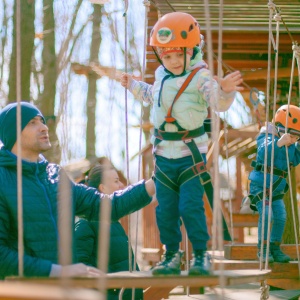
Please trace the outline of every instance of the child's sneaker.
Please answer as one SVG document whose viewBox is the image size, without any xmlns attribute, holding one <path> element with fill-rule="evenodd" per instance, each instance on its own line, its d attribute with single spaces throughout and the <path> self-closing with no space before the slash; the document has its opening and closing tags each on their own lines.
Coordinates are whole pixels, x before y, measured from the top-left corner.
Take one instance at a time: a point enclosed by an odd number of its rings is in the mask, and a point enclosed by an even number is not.
<svg viewBox="0 0 300 300">
<path fill-rule="evenodd" d="M 264 262 L 265 264 L 266 260 L 267 246 L 265 243 L 263 246 L 263 255 L 262 262 Z M 269 263 L 273 263 L 274 261 L 274 259 L 272 255 L 271 251 L 269 251 L 268 256 L 268 261 Z M 260 260 L 261 255 L 260 250 L 260 246 L 258 243 L 258 251 L 257 256 Z"/>
<path fill-rule="evenodd" d="M 270 245 L 270 251 L 272 255 L 275 262 L 286 263 L 292 260 L 291 259 L 291 258 L 287 255 L 281 251 L 280 247 L 280 243 L 278 242 L 271 242 Z"/>
<path fill-rule="evenodd" d="M 197 250 L 195 251 L 194 251 L 192 260 L 191 261 L 191 265 L 189 271 L 189 275 L 207 275 L 211 274 L 211 258 L 209 254 L 206 251 L 202 250 Z"/>
<path fill-rule="evenodd" d="M 163 254 L 162 261 L 157 264 L 152 270 L 152 274 L 155 275 L 179 275 L 181 271 L 180 267 L 181 265 L 181 260 L 183 253 L 182 251 L 167 251 Z"/>
</svg>

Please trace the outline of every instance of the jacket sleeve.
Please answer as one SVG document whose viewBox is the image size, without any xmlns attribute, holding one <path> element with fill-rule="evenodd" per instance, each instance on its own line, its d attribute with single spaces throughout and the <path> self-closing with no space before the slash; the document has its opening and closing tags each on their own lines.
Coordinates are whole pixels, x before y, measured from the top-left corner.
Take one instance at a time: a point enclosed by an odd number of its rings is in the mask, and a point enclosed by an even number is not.
<svg viewBox="0 0 300 300">
<path fill-rule="evenodd" d="M 268 134 L 268 136 L 266 140 L 265 133 L 262 133 L 258 136 L 257 141 L 257 160 L 264 161 L 265 155 L 265 149 L 267 146 L 268 165 L 272 164 L 271 163 L 271 158 L 273 143 L 274 145 L 274 157 L 276 157 L 281 154 L 283 153 L 285 157 L 285 147 L 278 147 L 277 143 L 278 139 L 278 137 L 274 136 L 274 142 L 272 142 L 273 136 L 272 138 L 272 134 Z"/>
<path fill-rule="evenodd" d="M 5 207 L 4 202 L 0 197 L 0 279 L 4 279 L 9 276 L 18 276 L 18 245 L 11 245 L 12 241 L 17 239 L 11 239 L 10 222 L 10 216 Z M 48 277 L 50 272 L 52 263 L 50 261 L 28 255 L 24 255 L 23 264 L 24 262 L 24 275 L 28 277 L 37 276 L 42 277 Z"/>
<path fill-rule="evenodd" d="M 230 93 L 226 93 L 220 89 L 218 84 L 216 80 L 211 78 L 209 69 L 203 68 L 199 72 L 197 83 L 197 87 L 199 92 L 203 95 L 204 100 L 209 104 L 212 109 L 219 112 L 223 112 L 228 110 L 233 102 L 237 93 L 234 91 Z"/>
<path fill-rule="evenodd" d="M 144 82 L 140 81 L 132 80 L 129 90 L 137 100 L 143 101 L 150 104 L 153 104 L 153 99 L 152 92 L 153 86 Z"/>
<path fill-rule="evenodd" d="M 289 149 L 289 157 L 291 157 L 290 151 L 294 152 L 293 153 L 293 161 L 291 161 L 291 162 L 294 167 L 298 165 L 300 162 L 300 143 L 298 142 L 294 143 L 296 144 L 290 146 Z"/>
<path fill-rule="evenodd" d="M 84 263 L 88 265 L 93 265 L 92 263 L 95 259 L 96 258 L 92 258 L 93 252 L 93 250 L 95 246 L 95 242 L 97 241 L 98 237 L 96 237 L 96 234 L 91 227 L 88 221 L 83 219 L 80 219 L 75 225 L 75 241 L 76 261 L 79 262 Z M 93 266 L 97 267 L 96 265 Z"/>
<path fill-rule="evenodd" d="M 123 190 L 110 195 L 111 203 L 111 222 L 117 221 L 124 216 L 132 213 L 142 208 L 150 203 L 152 198 L 148 194 L 145 187 L 145 181 L 143 180 L 130 186 Z M 98 220 L 101 200 L 105 195 L 99 193 L 96 189 L 87 187 L 83 185 L 79 185 L 73 184 L 73 198 L 75 202 L 75 215 L 90 220 Z"/>
</svg>

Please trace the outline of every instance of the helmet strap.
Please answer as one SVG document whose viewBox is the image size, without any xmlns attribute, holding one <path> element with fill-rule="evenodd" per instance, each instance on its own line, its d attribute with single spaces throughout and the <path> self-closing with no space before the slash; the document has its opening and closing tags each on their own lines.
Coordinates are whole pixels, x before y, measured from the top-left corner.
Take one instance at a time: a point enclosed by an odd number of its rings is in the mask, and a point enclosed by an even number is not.
<svg viewBox="0 0 300 300">
<path fill-rule="evenodd" d="M 163 66 L 164 66 L 162 61 L 157 53 L 158 52 L 154 49 L 156 48 L 152 46 L 152 48 L 157 59 L 159 63 Z"/>
</svg>

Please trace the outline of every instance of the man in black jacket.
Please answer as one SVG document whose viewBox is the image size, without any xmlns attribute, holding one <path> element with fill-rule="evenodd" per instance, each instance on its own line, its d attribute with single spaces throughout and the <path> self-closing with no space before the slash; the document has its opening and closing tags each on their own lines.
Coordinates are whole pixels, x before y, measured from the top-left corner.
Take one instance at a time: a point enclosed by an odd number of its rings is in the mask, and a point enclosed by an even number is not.
<svg viewBox="0 0 300 300">
<path fill-rule="evenodd" d="M 51 164 L 41 155 L 51 147 L 49 140 L 48 131 L 43 114 L 32 104 L 25 102 L 21 102 L 21 137 L 17 140 L 17 103 L 12 103 L 6 106 L 0 113 L 0 139 L 3 144 L 0 151 L 0 280 L 8 276 L 18 275 L 18 217 L 17 213 L 18 197 L 18 184 L 17 157 L 21 155 L 22 163 L 22 191 L 23 213 L 24 259 L 24 276 L 58 276 L 62 273 L 69 276 L 88 275 L 96 275 L 101 272 L 95 268 L 89 267 L 83 264 L 77 264 L 62 266 L 58 264 L 58 206 L 59 196 L 58 187 L 60 180 L 61 167 L 55 164 Z M 122 217 L 139 209 L 151 202 L 151 197 L 155 191 L 152 179 L 146 182 L 142 181 L 118 193 L 111 195 L 111 202 L 112 208 L 111 217 L 112 221 L 117 221 Z M 76 184 L 70 181 L 72 200 L 72 214 L 91 220 L 98 220 L 101 198 L 104 196 L 95 189 Z"/>
</svg>

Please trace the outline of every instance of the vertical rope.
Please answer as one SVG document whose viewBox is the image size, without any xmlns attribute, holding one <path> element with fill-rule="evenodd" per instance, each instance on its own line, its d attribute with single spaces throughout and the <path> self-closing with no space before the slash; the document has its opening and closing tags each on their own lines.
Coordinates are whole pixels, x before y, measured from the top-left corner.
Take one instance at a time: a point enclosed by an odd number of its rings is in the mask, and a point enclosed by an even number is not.
<svg viewBox="0 0 300 300">
<path fill-rule="evenodd" d="M 21 13 L 20 0 L 16 0 L 16 55 L 16 86 L 17 108 L 17 154 L 17 186 L 18 208 L 18 263 L 19 261 L 18 268 L 19 276 L 23 278 L 24 272 L 24 249 L 23 234 L 24 236 L 23 227 L 23 210 L 22 187 L 22 150 L 20 141 L 21 135 L 21 104 L 20 106 L 21 98 L 21 37 L 20 33 L 21 19 Z"/>
<path fill-rule="evenodd" d="M 227 164 L 227 172 L 228 184 L 227 188 L 229 192 L 229 204 L 230 222 L 230 230 L 232 239 L 231 243 L 233 246 L 235 240 L 234 236 L 233 217 L 233 210 L 232 199 L 230 181 L 229 163 L 229 159 L 228 146 L 227 148 L 228 142 L 228 127 L 227 120 L 228 112 L 225 112 L 224 115 L 224 137 L 226 148 L 226 153 L 225 153 Z"/>
<path fill-rule="evenodd" d="M 129 169 L 129 146 L 128 141 L 129 143 L 128 130 L 128 95 L 126 87 L 124 90 L 125 94 L 125 123 L 126 151 L 126 159 L 125 157 L 126 163 L 126 171 L 127 185 L 128 187 L 130 174 Z M 128 0 L 125 0 L 125 8 L 123 16 L 124 18 L 124 33 L 125 37 L 124 41 L 125 45 L 124 44 L 125 64 L 125 73 L 129 72 L 128 71 L 128 64 L 127 60 L 128 52 L 128 32 L 127 27 L 128 21 L 127 17 L 128 3 L 129 5 Z M 131 253 L 131 217 L 132 216 L 128 215 L 128 237 L 129 241 L 128 246 L 128 252 Z M 132 272 L 132 257 L 133 256 L 129 255 L 129 271 Z"/>
<path fill-rule="evenodd" d="M 212 37 L 210 21 L 209 0 L 204 0 L 205 8 L 206 29 L 207 49 L 208 65 L 210 72 L 210 86 L 212 86 L 212 74 L 214 74 L 213 58 L 212 53 L 213 53 L 212 44 Z M 212 143 L 216 143 L 217 141 L 216 134 L 216 130 L 215 115 L 216 114 L 212 113 L 212 129 L 213 127 L 212 134 Z M 216 217 L 215 219 L 213 215 L 213 222 L 212 233 L 213 231 L 212 247 L 215 251 L 216 247 Z M 216 100 L 216 95 L 211 93 L 210 95 L 210 99 L 214 99 L 215 102 Z M 214 183 L 214 189 L 217 190 L 216 185 L 219 183 L 215 182 Z M 219 161 L 214 161 L 214 167 L 218 162 Z M 212 107 L 215 107 L 216 105 L 217 104 L 213 103 Z M 212 202 L 215 202 L 215 194 L 217 193 L 214 193 L 214 201 Z M 215 154 L 214 150 L 213 149 L 213 158 Z M 213 213 L 214 215 L 214 210 Z"/>
<path fill-rule="evenodd" d="M 218 67 L 217 74 L 218 78 L 222 78 L 222 63 L 221 65 L 222 57 L 222 45 L 223 21 L 222 23 L 223 17 L 223 0 L 220 0 L 219 9 L 219 22 L 218 43 Z M 217 224 L 221 224 L 222 226 L 221 217 L 222 213 L 221 215 L 222 208 L 220 204 L 220 193 L 219 192 L 215 195 L 215 199 L 218 205 L 217 210 Z M 218 180 L 217 181 L 218 186 L 217 187 L 217 191 L 221 191 L 220 190 L 219 179 L 219 165 L 218 163 L 215 167 L 215 163 L 214 164 L 215 168 L 214 173 Z M 219 114 L 216 119 L 217 120 L 215 128 L 215 133 L 217 133 L 217 135 L 214 140 L 218 139 L 218 134 L 220 131 L 220 119 Z M 218 250 L 223 250 L 223 238 L 221 234 L 218 234 L 218 238 L 217 242 L 218 246 Z M 219 159 L 219 143 L 214 152 L 214 162 L 218 161 Z M 221 87 L 222 86 L 218 85 L 218 96 L 221 92 Z M 223 232 L 223 228 L 221 226 L 221 232 Z"/>
<path fill-rule="evenodd" d="M 98 241 L 99 241 L 98 252 L 98 268 L 105 274 L 107 273 L 108 269 L 109 252 L 110 238 L 111 213 L 111 200 L 108 195 L 104 195 L 100 200 L 99 224 Z M 102 294 L 104 298 L 102 299 L 106 299 L 106 295 L 107 291 L 106 286 L 106 276 L 99 276 L 98 281 L 98 289 Z"/>
<path fill-rule="evenodd" d="M 190 260 L 189 255 L 189 241 L 187 233 L 187 232 L 186 230 L 185 237 L 185 241 L 186 257 L 186 268 L 187 274 L 188 274 L 190 267 L 190 263 L 189 265 Z M 189 296 L 190 294 L 190 288 L 188 285 L 186 288 L 186 295 Z"/>
<path fill-rule="evenodd" d="M 266 110 L 266 125 L 267 125 L 267 124 L 269 120 L 269 112 L 270 90 L 270 84 L 271 62 L 271 54 L 272 32 L 272 20 L 274 8 L 274 5 L 271 0 L 270 0 L 268 4 L 269 10 L 269 29 L 268 50 L 268 64 L 267 77 Z M 264 175 L 263 195 L 263 199 L 267 198 L 266 197 L 266 179 L 267 181 L 266 165 L 268 157 L 268 152 L 266 147 L 265 150 L 265 154 Z M 264 229 L 265 213 L 265 202 L 263 202 L 262 223 L 261 241 L 264 237 L 264 233 L 265 227 Z M 268 133 L 268 126 L 266 126 L 265 142 L 267 143 Z M 260 270 L 262 270 L 262 256 L 260 259 Z M 261 244 L 260 247 L 260 253 L 262 253 L 263 249 L 263 244 Z"/>
<path fill-rule="evenodd" d="M 223 235 L 222 212 L 222 208 L 220 196 L 220 188 L 219 165 L 219 142 L 214 150 L 214 181 L 215 189 L 218 193 L 214 193 L 214 205 L 216 213 L 215 212 L 216 220 L 216 224 L 218 228 L 217 243 L 218 250 L 223 251 Z M 223 77 L 222 70 L 222 63 L 221 65 L 222 57 L 222 51 L 223 35 L 222 37 L 223 29 L 223 0 L 220 0 L 219 5 L 219 21 L 218 44 L 218 70 L 217 74 L 219 79 Z M 224 297 L 224 288 L 226 284 L 224 274 L 224 265 L 221 260 L 220 266 L 219 264 L 220 276 L 219 278 L 222 294 Z M 220 119 L 219 115 L 216 115 L 216 122 L 212 123 L 216 125 L 213 131 L 214 136 L 214 140 L 217 140 L 220 132 Z M 222 86 L 218 85 L 218 96 L 221 92 L 221 87 Z M 225 130 L 225 135 L 227 134 Z M 231 216 L 233 214 L 230 212 Z"/>
<path fill-rule="evenodd" d="M 150 3 L 148 0 L 144 0 L 143 3 L 145 7 L 144 26 L 144 46 L 142 66 L 142 80 L 143 82 L 145 77 L 146 63 L 146 58 L 147 38 L 148 16 L 149 9 L 150 7 Z M 142 152 L 141 154 L 142 144 L 142 125 L 143 107 L 143 103 L 141 103 L 140 118 L 139 142 L 139 151 L 138 149 L 139 154 L 138 159 L 138 182 L 141 178 L 141 160 Z M 138 212 L 137 212 L 135 237 L 135 242 L 136 240 L 134 251 L 134 265 L 133 270 L 136 271 L 137 251 L 138 232 L 139 224 L 139 217 L 140 213 Z M 134 292 L 132 295 L 133 300 L 134 300 Z"/>
<path fill-rule="evenodd" d="M 71 196 L 71 188 L 68 176 L 64 170 L 60 170 L 60 180 L 58 190 L 58 226 L 59 246 L 58 244 L 59 252 L 59 264 L 62 266 L 66 266 L 72 263 L 72 227 L 72 210 L 69 208 L 72 207 Z M 61 282 L 62 286 L 66 288 L 69 284 L 69 279 L 67 274 L 65 274 L 64 270 L 66 269 L 62 268 L 61 278 Z"/>
<path fill-rule="evenodd" d="M 278 47 L 279 43 L 279 30 L 281 18 L 279 13 L 276 13 L 274 17 L 274 18 L 276 22 L 276 42 L 274 52 L 275 50 L 275 65 L 274 74 L 275 72 L 274 80 L 273 103 L 273 125 L 275 125 L 274 121 L 275 119 L 276 105 L 277 97 L 277 88 L 278 66 L 278 57 L 279 51 Z M 269 250 L 269 246 L 271 227 L 271 222 L 272 202 L 273 186 L 274 185 L 270 184 L 269 189 L 269 200 L 268 217 L 269 215 L 268 221 L 267 244 L 266 257 L 268 257 L 270 249 Z M 273 182 L 274 157 L 274 137 L 275 133 L 273 129 L 272 132 L 272 139 L 271 162 L 270 183 Z M 265 259 L 265 269 L 268 269 L 268 259 Z M 264 169 L 266 173 L 267 165 L 267 159 L 265 159 Z M 261 248 L 263 245 L 263 243 L 261 243 Z M 260 258 L 262 261 L 262 254 Z M 267 151 L 267 146 L 266 149 Z"/>
<path fill-rule="evenodd" d="M 214 194 L 213 205 L 214 203 L 213 214 L 213 228 L 212 233 L 213 239 L 212 246 L 214 251 L 216 248 L 217 240 L 222 245 L 223 239 L 223 228 L 221 220 L 220 196 L 219 179 L 219 166 L 218 162 L 219 158 L 219 144 L 218 140 L 219 136 L 220 122 L 219 117 L 214 113 L 212 113 L 212 140 L 215 145 L 213 152 L 213 160 Z M 210 77 L 211 85 L 212 87 L 212 76 L 214 73 L 213 58 L 212 39 L 210 19 L 209 2 L 208 0 L 205 0 L 205 14 L 207 31 L 206 32 L 207 36 L 208 64 L 210 72 Z M 222 53 L 222 26 L 223 4 L 222 0 L 220 0 L 219 22 L 220 26 L 219 35 L 219 44 L 218 51 Z M 216 102 L 218 98 L 215 91 L 211 91 L 210 98 L 213 99 L 214 103 L 211 103 L 213 108 L 217 107 Z M 221 264 L 219 265 L 221 273 L 220 280 L 221 288 L 224 284 L 223 268 L 225 267 Z M 218 76 L 220 76 L 220 67 L 218 63 Z M 221 53 L 218 53 L 220 62 L 222 60 L 220 57 Z M 220 93 L 220 86 L 217 92 Z M 217 226 L 219 230 L 217 231 Z M 223 294 L 223 287 L 222 292 Z"/>
<path fill-rule="evenodd" d="M 295 57 L 297 62 L 298 78 L 298 106 L 300 106 L 300 48 L 298 44 L 296 42 L 293 46 L 294 54 L 295 52 Z"/>
<path fill-rule="evenodd" d="M 293 220 L 295 239 L 296 243 L 296 247 L 298 262 L 298 272 L 300 275 L 300 263 L 299 259 L 298 238 L 298 232 L 296 226 L 295 210 L 294 206 L 293 187 L 292 189 L 291 175 L 289 165 L 290 167 L 288 151 L 288 146 L 285 146 L 287 163 L 288 169 L 288 176 L 289 184 L 290 198 L 292 210 L 292 214 Z M 288 118 L 292 92 L 293 84 L 293 78 L 294 70 L 296 55 L 295 47 L 293 45 L 293 55 L 291 73 L 289 90 L 288 99 L 288 110 L 286 116 L 286 124 L 288 124 Z M 285 130 L 287 133 L 287 128 Z"/>
</svg>

